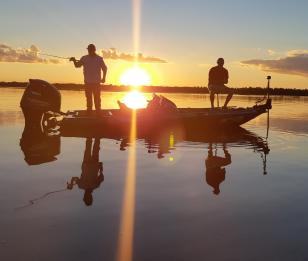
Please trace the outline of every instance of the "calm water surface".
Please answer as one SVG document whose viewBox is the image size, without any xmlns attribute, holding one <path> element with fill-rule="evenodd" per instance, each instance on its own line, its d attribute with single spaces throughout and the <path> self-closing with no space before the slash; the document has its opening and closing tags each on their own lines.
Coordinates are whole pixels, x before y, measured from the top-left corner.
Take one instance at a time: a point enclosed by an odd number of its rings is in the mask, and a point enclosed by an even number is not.
<svg viewBox="0 0 308 261">
<path fill-rule="evenodd" d="M 136 180 L 134 220 L 133 255 L 134 260 L 308 260 L 308 210 L 307 206 L 308 192 L 308 109 L 308 99 L 303 97 L 276 97 L 273 102 L 273 108 L 270 113 L 270 132 L 266 140 L 267 114 L 244 125 L 243 135 L 218 138 L 214 141 L 204 138 L 181 139 L 171 132 L 154 138 L 138 139 L 136 146 Z M 47 163 L 28 165 L 37 162 L 29 160 L 20 148 L 20 141 L 24 127 L 24 120 L 18 104 L 23 90 L 1 88 L 0 110 L 0 260 L 115 260 L 119 238 L 128 161 L 132 147 L 121 140 L 106 139 L 94 140 L 84 138 L 62 137 L 56 141 L 56 152 L 59 144 L 61 150 L 44 159 Z M 98 157 L 103 166 L 102 174 L 94 180 L 87 180 L 74 185 L 86 168 L 84 162 L 92 149 L 92 158 Z M 180 107 L 200 107 L 209 106 L 209 97 L 205 95 L 167 94 Z M 62 110 L 83 108 L 85 104 L 83 92 L 63 91 Z M 123 99 L 124 93 L 103 93 L 102 98 L 104 108 L 117 108 L 116 99 Z M 257 97 L 236 96 L 230 105 L 251 106 Z M 91 207 L 86 205 L 89 199 L 84 199 L 84 188 L 87 184 L 93 187 Z M 41 150 L 40 137 L 32 137 L 25 144 L 36 144 L 32 150 Z M 66 185 L 73 180 L 70 189 Z"/>
</svg>

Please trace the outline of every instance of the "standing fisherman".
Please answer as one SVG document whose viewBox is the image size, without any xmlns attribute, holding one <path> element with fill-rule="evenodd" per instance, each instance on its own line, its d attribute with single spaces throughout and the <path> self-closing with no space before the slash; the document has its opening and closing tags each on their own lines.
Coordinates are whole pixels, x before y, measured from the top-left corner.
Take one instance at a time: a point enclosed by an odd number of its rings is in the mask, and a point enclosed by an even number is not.
<svg viewBox="0 0 308 261">
<path fill-rule="evenodd" d="M 95 106 L 96 112 L 99 113 L 101 109 L 100 87 L 100 82 L 105 83 L 106 76 L 107 72 L 107 67 L 102 57 L 96 54 L 96 48 L 94 44 L 89 44 L 87 48 L 88 52 L 88 55 L 82 56 L 80 60 L 76 60 L 75 57 L 71 57 L 70 59 L 74 64 L 76 68 L 83 66 L 83 70 L 85 87 L 85 92 L 87 103 L 87 112 L 91 114 L 93 104 L 92 99 L 93 95 Z M 103 71 L 103 78 L 101 78 L 101 71 Z"/>
</svg>

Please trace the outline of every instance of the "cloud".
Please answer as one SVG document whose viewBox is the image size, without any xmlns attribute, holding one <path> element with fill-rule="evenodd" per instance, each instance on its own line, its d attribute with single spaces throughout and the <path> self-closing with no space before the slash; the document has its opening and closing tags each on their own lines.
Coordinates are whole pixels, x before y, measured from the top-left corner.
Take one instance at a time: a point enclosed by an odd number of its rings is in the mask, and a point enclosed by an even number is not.
<svg viewBox="0 0 308 261">
<path fill-rule="evenodd" d="M 275 72 L 285 74 L 290 74 L 303 76 L 308 77 L 308 50 L 292 50 L 286 53 L 288 54 L 283 58 L 267 60 L 263 59 L 255 59 L 243 61 L 240 64 L 257 66 L 264 71 Z"/>
<path fill-rule="evenodd" d="M 267 52 L 270 56 L 272 56 L 276 54 L 276 51 L 272 50 L 273 49 L 268 49 Z"/>
<path fill-rule="evenodd" d="M 39 55 L 40 51 L 38 47 L 34 45 L 31 45 L 30 48 L 17 48 L 15 49 L 5 44 L 0 43 L 0 62 L 7 62 L 28 63 L 42 63 L 46 64 L 49 63 L 56 64 L 60 63 L 60 61 L 56 59 L 46 59 L 39 57 Z"/>
<path fill-rule="evenodd" d="M 122 60 L 131 62 L 135 60 L 135 56 L 132 54 L 130 54 L 118 52 L 116 48 L 111 48 L 109 49 L 105 49 L 101 50 L 102 55 L 105 59 Z M 138 56 L 138 61 L 144 63 L 167 63 L 167 61 L 160 58 L 155 57 L 151 56 L 144 56 L 143 54 L 139 53 Z"/>
</svg>

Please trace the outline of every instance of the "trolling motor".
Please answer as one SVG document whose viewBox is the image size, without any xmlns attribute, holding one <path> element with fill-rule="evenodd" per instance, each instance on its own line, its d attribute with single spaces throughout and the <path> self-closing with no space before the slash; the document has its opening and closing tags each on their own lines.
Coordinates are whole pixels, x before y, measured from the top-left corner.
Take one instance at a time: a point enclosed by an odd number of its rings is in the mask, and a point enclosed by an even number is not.
<svg viewBox="0 0 308 261">
<path fill-rule="evenodd" d="M 52 85 L 45 81 L 37 79 L 30 79 L 28 84 L 25 90 L 20 103 L 25 119 L 25 127 L 35 128 L 43 128 L 42 123 L 44 114 L 49 111 L 57 113 L 61 113 L 60 108 L 61 110 L 61 95 L 59 91 Z"/>
<path fill-rule="evenodd" d="M 256 106 L 260 103 L 266 100 L 266 101 L 265 105 L 264 105 L 267 110 L 271 109 L 272 107 L 272 101 L 270 97 L 270 84 L 271 76 L 267 76 L 267 86 L 266 91 L 267 91 L 265 95 L 260 99 L 256 101 Z"/>
<path fill-rule="evenodd" d="M 268 83 L 267 84 L 267 99 L 271 98 L 270 97 L 270 84 L 271 76 L 267 76 Z"/>
</svg>

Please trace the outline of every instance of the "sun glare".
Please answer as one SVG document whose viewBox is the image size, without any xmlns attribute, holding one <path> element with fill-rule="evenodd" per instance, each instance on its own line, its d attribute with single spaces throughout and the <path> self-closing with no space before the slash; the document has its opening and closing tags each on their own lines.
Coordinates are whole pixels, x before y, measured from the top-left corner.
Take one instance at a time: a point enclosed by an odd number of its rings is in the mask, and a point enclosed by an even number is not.
<svg viewBox="0 0 308 261">
<path fill-rule="evenodd" d="M 143 108 L 145 108 L 147 105 L 147 100 L 146 98 L 141 92 L 137 91 L 131 91 L 124 97 L 123 101 L 127 107 L 134 109 Z"/>
<path fill-rule="evenodd" d="M 125 85 L 134 86 L 138 86 L 149 85 L 151 81 L 149 74 L 147 71 L 137 66 L 134 66 L 123 73 L 120 79 L 121 84 Z"/>
</svg>

